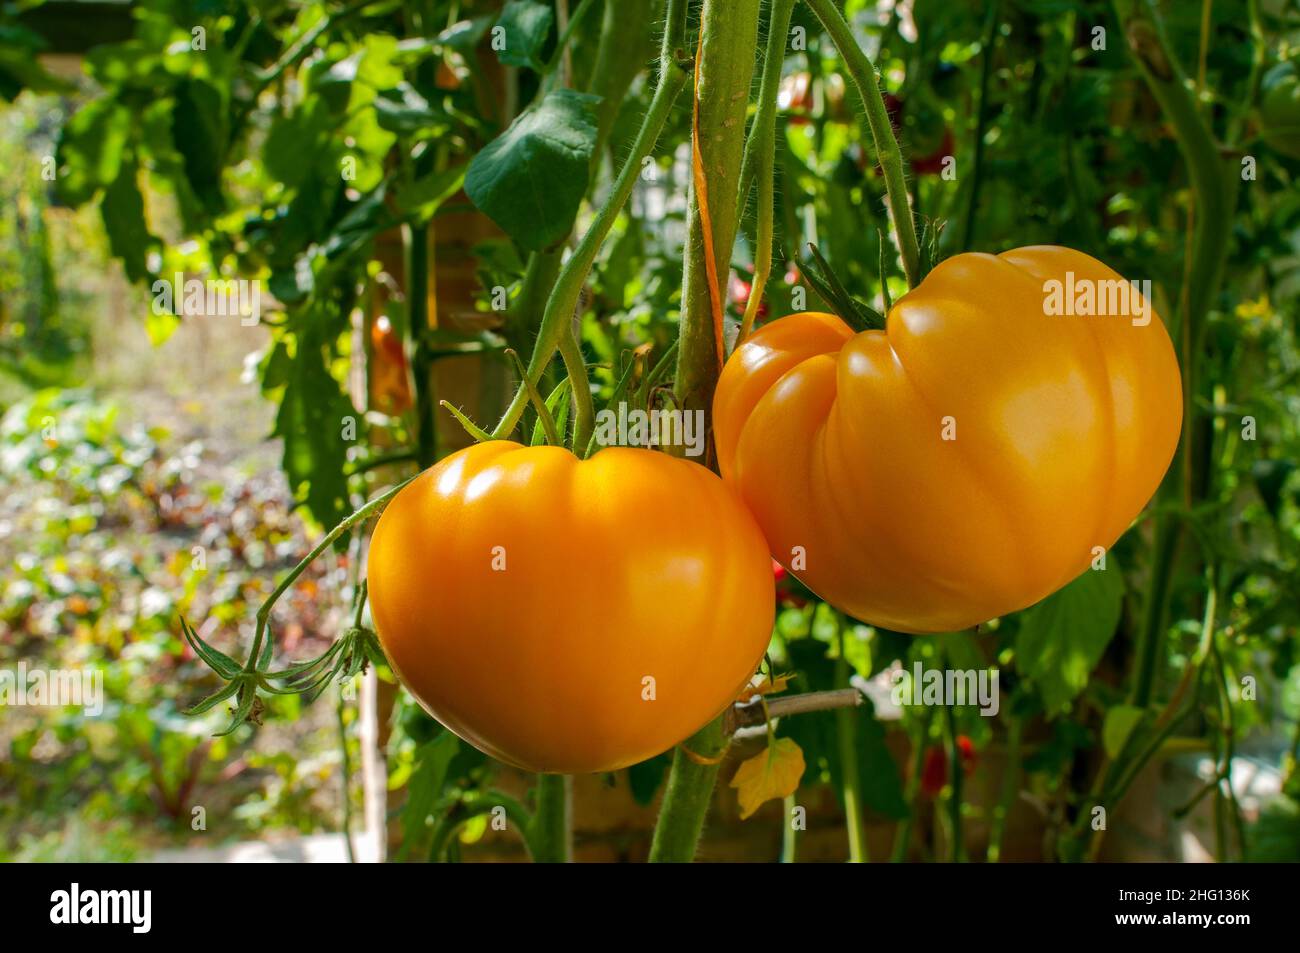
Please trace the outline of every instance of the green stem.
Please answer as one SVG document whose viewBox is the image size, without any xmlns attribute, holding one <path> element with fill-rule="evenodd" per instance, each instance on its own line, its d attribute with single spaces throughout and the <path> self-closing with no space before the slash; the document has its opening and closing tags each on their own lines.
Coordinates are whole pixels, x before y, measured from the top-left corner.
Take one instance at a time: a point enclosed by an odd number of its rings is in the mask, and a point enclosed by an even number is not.
<svg viewBox="0 0 1300 953">
<path fill-rule="evenodd" d="M 573 446 L 575 453 L 584 453 L 594 432 L 594 407 L 585 360 L 576 332 L 571 328 L 560 338 L 560 351 L 569 380 L 575 383 L 572 388 L 572 404 L 574 420 L 574 437 Z"/>
<path fill-rule="evenodd" d="M 908 814 L 900 823 L 896 833 L 890 859 L 891 863 L 900 863 L 906 860 L 909 852 L 911 836 L 920 806 L 921 783 L 932 714 L 932 708 L 923 705 L 920 716 L 921 720 L 914 738 L 909 778 L 905 796 L 909 809 Z"/>
<path fill-rule="evenodd" d="M 1205 321 L 1222 281 L 1231 219 L 1235 206 L 1237 178 L 1227 171 L 1211 130 L 1197 106 L 1186 77 L 1166 41 L 1161 20 L 1148 0 L 1114 0 L 1115 9 L 1138 69 L 1173 128 L 1184 159 L 1195 196 L 1195 219 L 1190 264 L 1188 268 L 1181 331 L 1185 345 L 1183 358 L 1184 414 L 1183 437 L 1172 472 L 1179 471 L 1189 496 L 1184 503 L 1193 504 L 1190 495 L 1198 483 L 1192 479 L 1191 467 L 1199 455 L 1195 451 L 1198 350 Z M 1135 704 L 1144 708 L 1152 696 L 1157 665 L 1161 655 L 1173 557 L 1183 527 L 1166 516 L 1156 521 L 1156 550 L 1143 627 L 1139 633 L 1138 662 L 1132 697 Z M 1179 480 L 1167 478 L 1158 497 L 1163 502 L 1175 497 Z"/>
<path fill-rule="evenodd" d="M 952 862 L 959 863 L 965 860 L 964 832 L 962 810 L 964 779 L 964 769 L 958 737 L 955 712 L 951 704 L 945 707 L 945 722 L 947 733 L 950 785 L 950 792 L 948 802 L 951 842 L 951 851 L 950 858 Z"/>
<path fill-rule="evenodd" d="M 684 747 L 701 759 L 710 761 L 721 757 L 726 746 L 721 717 L 711 722 L 676 749 L 663 802 L 654 832 L 649 859 L 651 863 L 688 863 L 693 861 L 720 766 L 716 763 L 699 763 L 686 754 Z"/>
<path fill-rule="evenodd" d="M 551 446 L 562 446 L 555 422 L 540 393 L 528 378 L 517 352 L 511 348 L 507 348 L 506 353 L 514 363 L 526 387 L 547 442 Z"/>
<path fill-rule="evenodd" d="M 858 711 L 854 708 L 841 708 L 836 711 L 836 722 L 842 777 L 842 793 L 849 847 L 849 863 L 864 863 L 870 860 L 869 850 L 863 818 L 863 804 L 860 786 L 857 729 Z M 838 655 L 835 664 L 835 687 L 850 688 L 850 667 L 845 655 L 844 619 L 840 613 L 835 612 Z"/>
<path fill-rule="evenodd" d="M 683 268 L 683 283 L 675 393 L 683 411 L 709 414 L 721 362 L 714 307 L 722 308 L 739 216 L 738 181 L 744 150 L 746 110 L 754 73 L 760 0 L 705 0 L 701 13 L 702 40 L 697 71 L 698 128 L 694 142 L 699 149 L 705 195 L 700 194 L 693 176 L 688 207 L 688 227 Z M 712 288 L 707 257 L 711 250 L 719 287 Z M 706 202 L 711 233 L 706 237 L 702 211 Z"/>
<path fill-rule="evenodd" d="M 1014 806 L 1020 787 L 1022 722 L 1016 715 L 1008 714 L 1006 761 L 999 800 L 994 812 L 987 853 L 987 862 L 992 863 L 1000 862 L 1007 820 Z"/>
<path fill-rule="evenodd" d="M 532 819 L 529 839 L 535 863 L 572 863 L 572 776 L 553 774 L 538 774 L 536 809 Z"/>
<path fill-rule="evenodd" d="M 530 859 L 533 855 L 533 847 L 528 838 L 532 823 L 531 815 L 513 798 L 490 791 L 468 806 L 458 805 L 435 827 L 428 856 L 429 863 L 439 862 L 447 852 L 455 836 L 473 819 L 484 814 L 492 813 L 499 808 L 503 810 L 508 820 L 520 833 Z"/>
<path fill-rule="evenodd" d="M 545 304 L 553 289 L 562 265 L 564 248 L 533 252 L 529 256 L 520 288 L 519 294 L 508 311 L 503 331 L 508 345 L 521 353 L 525 353 L 539 325 Z"/>
<path fill-rule="evenodd" d="M 342 691 L 340 691 L 336 707 L 336 712 L 341 762 L 341 782 L 343 805 L 342 831 L 345 843 L 347 858 L 349 863 L 357 863 L 351 833 L 353 811 L 352 807 L 351 788 L 352 767 L 345 716 L 346 704 Z"/>
<path fill-rule="evenodd" d="M 986 127 L 988 111 L 987 102 L 997 30 L 1000 23 L 999 12 L 1000 0 L 994 0 L 989 5 L 981 47 L 981 72 L 975 109 L 976 124 L 971 175 L 971 185 L 963 222 L 960 251 L 970 250 L 973 238 L 978 199 L 982 177 Z"/>
<path fill-rule="evenodd" d="M 698 135 L 703 144 L 704 178 L 712 229 L 712 247 L 721 276 L 727 268 L 738 222 L 737 182 L 744 144 L 744 119 L 753 72 L 760 0 L 705 0 L 701 13 L 702 41 L 697 65 Z M 700 410 L 707 421 L 722 357 L 715 344 L 712 303 L 698 193 L 693 182 L 689 204 L 675 388 L 676 404 L 684 410 Z M 650 857 L 652 862 L 689 862 L 694 858 L 718 772 L 717 762 L 727 746 L 720 716 L 683 744 L 706 763 L 689 758 L 681 746 L 675 751 L 665 796 L 655 828 Z"/>
<path fill-rule="evenodd" d="M 906 184 L 902 156 L 891 127 L 874 65 L 857 43 L 849 26 L 833 0 L 805 0 L 819 19 L 837 48 L 865 106 L 869 131 L 883 172 L 904 272 L 910 288 L 920 281 L 920 252 Z"/>
<path fill-rule="evenodd" d="M 757 113 L 745 147 L 740 178 L 742 192 L 737 197 L 737 209 L 742 211 L 748 196 L 749 168 L 757 162 L 758 185 L 756 237 L 754 255 L 754 277 L 737 341 L 744 340 L 752 327 L 770 275 L 774 226 L 774 172 L 776 109 L 789 27 L 796 0 L 773 0 Z"/>
<path fill-rule="evenodd" d="M 418 454 L 412 450 L 401 450 L 383 454 L 379 454 L 356 462 L 349 467 L 347 471 L 348 475 L 353 476 L 360 475 L 383 466 L 400 463 L 417 462 Z"/>
<path fill-rule="evenodd" d="M 378 513 L 404 488 L 412 481 L 413 477 L 393 487 L 367 503 L 345 518 L 324 536 L 321 540 L 293 569 L 289 571 L 263 603 L 256 614 L 256 629 L 254 642 L 247 667 L 252 670 L 261 652 L 270 613 L 276 602 L 294 583 L 312 562 L 346 532 L 359 523 Z"/>
<path fill-rule="evenodd" d="M 797 859 L 798 836 L 799 830 L 793 825 L 793 813 L 797 805 L 795 794 L 790 794 L 783 799 L 784 821 L 782 837 L 781 863 L 795 863 Z"/>
<path fill-rule="evenodd" d="M 594 4 L 595 0 L 581 0 L 576 10 L 572 13 L 564 30 L 558 39 L 550 60 L 544 67 L 543 74 L 550 74 L 556 71 L 563 58 L 564 53 L 573 35 L 581 21 Z"/>
<path fill-rule="evenodd" d="M 416 454 L 419 467 L 424 469 L 436 463 L 438 452 L 434 409 L 437 403 L 431 376 L 432 362 L 427 334 L 423 333 L 429 321 L 428 300 L 429 279 L 428 258 L 429 238 L 427 224 L 412 224 L 405 227 L 407 251 L 407 299 L 409 307 L 409 322 L 408 332 L 413 345 L 412 371 L 415 384 L 416 398 L 415 402 L 417 442 Z"/>
<path fill-rule="evenodd" d="M 631 194 L 641 171 L 642 158 L 650 154 L 667 119 L 677 95 L 685 84 L 688 74 L 676 63 L 675 52 L 684 32 L 686 0 L 669 0 L 663 49 L 661 53 L 659 82 L 631 151 L 617 177 L 610 195 L 573 252 L 564 264 L 546 305 L 537 339 L 528 364 L 528 377 L 536 386 L 569 329 L 583 286 L 603 242 Z M 491 433 L 494 438 L 501 439 L 510 435 L 518 424 L 528 399 L 526 387 L 520 386 L 502 419 Z M 589 383 L 584 369 L 583 376 L 571 379 L 575 401 L 581 401 L 584 388 L 589 400 Z"/>
</svg>

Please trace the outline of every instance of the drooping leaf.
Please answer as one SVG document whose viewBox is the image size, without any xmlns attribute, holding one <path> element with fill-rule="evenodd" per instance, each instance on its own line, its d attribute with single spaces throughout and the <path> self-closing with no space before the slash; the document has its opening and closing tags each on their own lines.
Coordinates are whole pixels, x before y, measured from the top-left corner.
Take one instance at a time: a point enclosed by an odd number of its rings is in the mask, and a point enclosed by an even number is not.
<svg viewBox="0 0 1300 953">
<path fill-rule="evenodd" d="M 313 518 L 324 527 L 333 526 L 349 512 L 346 477 L 344 471 L 348 444 L 343 438 L 344 417 L 355 416 L 355 410 L 326 366 L 319 348 L 300 343 L 292 364 L 277 416 L 274 435 L 283 439 L 283 468 L 296 497 L 304 501 Z"/>
<path fill-rule="evenodd" d="M 118 179 L 130 126 L 130 115 L 126 109 L 111 99 L 103 98 L 92 101 L 77 112 L 64 126 L 57 151 L 58 166 L 63 170 L 59 177 L 59 191 L 63 200 L 74 206 L 87 202 L 99 189 L 106 188 Z"/>
<path fill-rule="evenodd" d="M 185 172 L 194 193 L 209 211 L 216 212 L 222 208 L 221 174 L 225 163 L 228 136 L 225 104 L 220 90 L 213 84 L 200 79 L 188 78 L 176 87 L 176 103 L 172 121 L 172 129 L 175 148 L 183 158 Z"/>
<path fill-rule="evenodd" d="M 470 164 L 464 185 L 470 200 L 526 250 L 542 250 L 563 241 L 570 232 L 581 201 L 587 190 L 590 158 L 596 136 L 595 113 L 596 97 L 568 90 L 555 90 L 519 115 L 509 127 L 475 156 Z"/>
<path fill-rule="evenodd" d="M 1015 643 L 1017 667 L 1037 688 L 1049 717 L 1057 714 L 1085 688 L 1089 677 L 1115 632 L 1120 618 L 1124 588 L 1122 576 L 1111 554 L 1105 570 L 1089 570 L 1052 595 L 1024 611 Z"/>
<path fill-rule="evenodd" d="M 132 282 L 144 281 L 148 274 L 146 257 L 151 240 L 144 214 L 144 205 L 138 182 L 138 170 L 134 158 L 129 157 L 120 165 L 117 177 L 105 192 L 101 206 L 102 217 L 113 254 L 122 260 L 127 278 Z"/>
<path fill-rule="evenodd" d="M 777 738 L 763 751 L 742 763 L 731 781 L 731 787 L 736 789 L 741 811 L 741 819 L 747 819 L 767 800 L 785 798 L 796 791 L 805 769 L 804 755 L 798 745 L 791 738 Z"/>
</svg>

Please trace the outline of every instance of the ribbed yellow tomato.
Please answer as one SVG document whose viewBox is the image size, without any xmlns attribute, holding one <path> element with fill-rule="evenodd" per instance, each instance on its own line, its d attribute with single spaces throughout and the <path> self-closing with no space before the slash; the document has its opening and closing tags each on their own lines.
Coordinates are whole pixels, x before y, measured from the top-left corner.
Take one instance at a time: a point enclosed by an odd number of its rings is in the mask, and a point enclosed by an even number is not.
<svg viewBox="0 0 1300 953">
<path fill-rule="evenodd" d="M 432 715 L 461 737 L 502 761 L 536 771 L 574 773 L 617 769 L 668 750 L 720 713 L 736 696 L 755 670 L 769 642 L 774 612 L 774 584 L 766 544 L 753 518 L 715 474 L 697 464 L 645 449 L 607 448 L 582 462 L 567 450 L 497 441 L 466 447 L 423 473 L 390 502 L 376 528 L 369 549 L 368 578 L 372 613 L 380 640 L 402 682 Z"/>
<path fill-rule="evenodd" d="M 1183 400 L 1177 361 L 1162 321 L 1136 293 L 1122 315 L 1129 284 L 1097 260 L 1068 248 L 1030 246 L 998 255 L 962 254 L 944 261 L 889 311 L 886 329 L 855 334 L 837 317 L 812 313 L 792 315 L 761 328 L 735 351 L 721 374 L 713 406 L 720 471 L 754 513 L 776 557 L 825 600 L 866 622 L 915 633 L 957 630 L 1033 604 L 1078 575 L 1127 528 L 1157 487 L 1177 446 Z"/>
</svg>

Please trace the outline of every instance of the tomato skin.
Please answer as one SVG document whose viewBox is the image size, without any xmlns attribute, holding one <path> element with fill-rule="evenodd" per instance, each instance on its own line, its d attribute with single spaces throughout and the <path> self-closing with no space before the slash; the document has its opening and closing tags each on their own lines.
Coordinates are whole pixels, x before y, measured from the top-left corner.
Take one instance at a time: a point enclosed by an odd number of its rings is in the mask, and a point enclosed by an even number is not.
<svg viewBox="0 0 1300 953">
<path fill-rule="evenodd" d="M 770 322 L 745 340 L 724 367 L 713 402 L 719 469 L 757 518 L 776 558 L 787 565 L 801 546 L 806 567 L 794 574 L 820 597 L 862 621 L 912 633 L 955 631 L 1035 603 L 1089 568 L 1096 546 L 1110 547 L 1154 493 L 1174 453 L 1182 423 L 1181 381 L 1174 351 L 1159 315 L 1136 327 L 1130 317 L 1047 316 L 1044 312 L 1044 281 L 1072 271 L 1077 280 L 1123 280 L 1105 265 L 1075 250 L 1040 245 L 1001 254 L 964 254 L 945 260 L 889 311 L 886 330 L 855 334 L 836 316 L 804 312 Z"/>
<path fill-rule="evenodd" d="M 1259 111 L 1263 138 L 1273 149 L 1291 158 L 1300 158 L 1300 71 L 1294 62 L 1284 62 L 1276 65 L 1266 73 L 1261 83 L 1261 96 Z"/>
<path fill-rule="evenodd" d="M 533 771 L 579 773 L 612 770 L 642 761 L 674 746 L 728 707 L 754 672 L 768 644 L 774 617 L 774 583 L 766 545 L 754 520 L 718 477 L 700 465 L 649 450 L 612 446 L 581 462 L 566 449 L 492 441 L 460 450 L 426 471 L 397 495 L 383 513 L 371 541 L 368 572 L 372 616 L 387 656 L 408 689 L 431 714 L 456 734 L 499 760 Z M 645 677 L 654 677 L 654 700 L 643 700 Z"/>
<path fill-rule="evenodd" d="M 921 774 L 920 789 L 922 794 L 929 798 L 936 798 L 948 782 L 948 752 L 941 746 L 932 746 L 926 750 Z M 977 758 L 973 744 L 968 736 L 959 734 L 956 740 L 964 777 L 968 777 L 974 772 Z"/>
</svg>

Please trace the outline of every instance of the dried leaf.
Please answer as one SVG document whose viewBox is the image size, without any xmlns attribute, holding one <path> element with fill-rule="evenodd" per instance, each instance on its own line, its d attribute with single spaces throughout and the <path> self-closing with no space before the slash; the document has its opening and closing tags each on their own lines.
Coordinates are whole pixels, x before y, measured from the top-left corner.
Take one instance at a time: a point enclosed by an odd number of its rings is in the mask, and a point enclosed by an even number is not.
<svg viewBox="0 0 1300 953">
<path fill-rule="evenodd" d="M 805 764 L 802 749 L 790 738 L 777 738 L 766 750 L 742 763 L 731 782 L 731 787 L 737 789 L 742 819 L 748 819 L 766 800 L 783 798 L 792 794 L 798 787 L 805 769 Z"/>
</svg>

